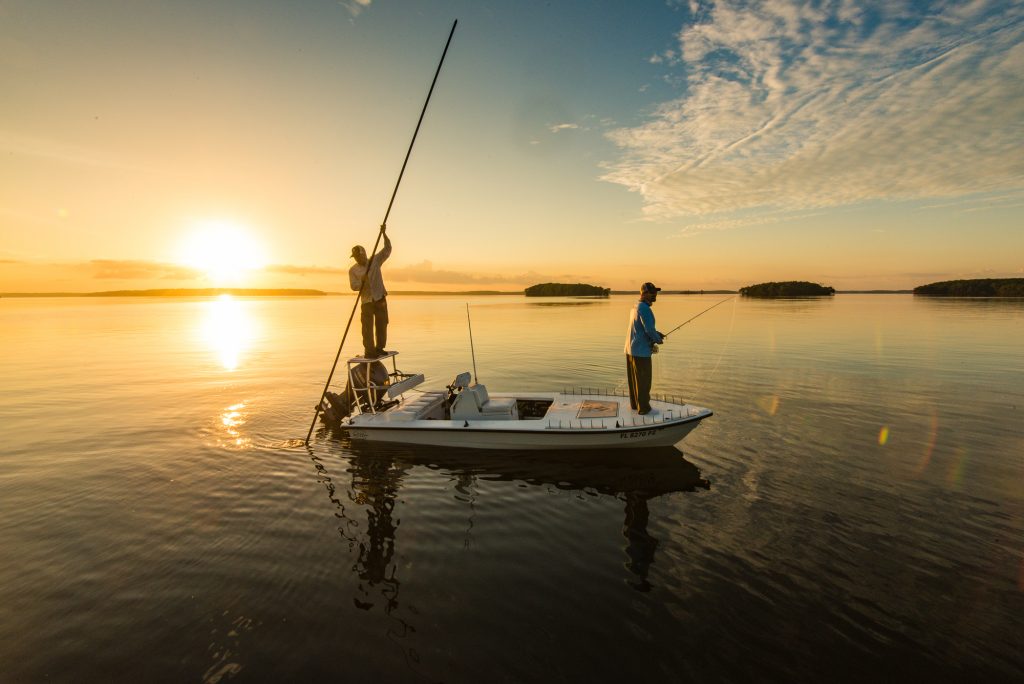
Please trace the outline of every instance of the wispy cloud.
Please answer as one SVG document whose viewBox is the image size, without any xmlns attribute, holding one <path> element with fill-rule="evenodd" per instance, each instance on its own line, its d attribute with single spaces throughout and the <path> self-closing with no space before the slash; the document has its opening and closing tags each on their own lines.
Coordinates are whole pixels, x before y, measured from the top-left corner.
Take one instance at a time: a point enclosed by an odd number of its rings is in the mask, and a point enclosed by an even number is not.
<svg viewBox="0 0 1024 684">
<path fill-rule="evenodd" d="M 471 273 L 444 269 L 437 269 L 431 261 L 426 260 L 419 263 L 403 266 L 384 265 L 383 272 L 386 283 L 397 282 L 408 282 L 437 285 L 525 285 L 548 281 L 570 279 L 584 279 L 588 276 L 569 274 L 548 275 L 530 271 L 515 275 L 501 274 Z M 330 267 L 283 265 L 279 264 L 266 267 L 265 271 L 303 276 L 348 274 L 348 267 Z"/>
<path fill-rule="evenodd" d="M 346 8 L 353 17 L 357 16 L 365 9 L 371 5 L 372 0 L 339 0 L 339 4 Z"/>
<path fill-rule="evenodd" d="M 549 130 L 553 133 L 557 133 L 566 130 L 571 130 L 578 129 L 580 125 L 573 123 L 561 123 L 549 126 Z"/>
<path fill-rule="evenodd" d="M 749 216 L 735 216 L 685 224 L 679 231 L 679 236 L 688 237 L 708 232 L 727 230 L 744 227 L 751 227 L 807 218 L 821 214 L 819 211 L 801 212 L 785 211 L 781 212 L 762 212 Z"/>
<path fill-rule="evenodd" d="M 77 165 L 143 171 L 149 171 L 139 166 L 125 163 L 102 152 L 66 142 L 7 130 L 0 130 L 0 151 L 12 155 L 42 158 Z"/>
<path fill-rule="evenodd" d="M 468 273 L 434 268 L 433 263 L 426 260 L 417 264 L 394 268 L 385 268 L 384 272 L 385 280 L 399 282 L 414 282 L 436 284 L 471 285 L 496 284 L 512 284 L 516 285 L 531 284 L 559 278 L 572 277 L 578 277 L 564 274 L 559 276 L 544 275 L 531 271 L 525 273 L 512 275 Z"/>
<path fill-rule="evenodd" d="M 310 266 L 298 266 L 290 265 L 277 264 L 265 266 L 265 270 L 269 272 L 283 273 L 293 275 L 305 276 L 310 275 L 324 275 L 347 274 L 350 267 L 332 267 Z"/>
<path fill-rule="evenodd" d="M 939 2 L 830 0 L 814 6 L 802 2 L 756 1 L 746 2 L 690 3 L 693 20 L 678 33 L 678 44 L 651 60 L 685 79 L 685 94 L 656 108 L 647 122 L 637 127 L 614 129 L 608 136 L 621 148 L 621 159 L 607 164 L 604 180 L 620 184 L 644 196 L 646 217 L 677 218 L 764 208 L 801 210 L 881 199 L 944 197 L 1024 188 L 1024 3 L 1004 1 Z"/>
<path fill-rule="evenodd" d="M 136 260 L 92 260 L 75 265 L 77 269 L 87 271 L 90 277 L 97 279 L 140 280 L 154 279 L 167 280 L 189 280 L 201 277 L 203 273 L 195 269 L 174 264 L 159 262 Z"/>
</svg>

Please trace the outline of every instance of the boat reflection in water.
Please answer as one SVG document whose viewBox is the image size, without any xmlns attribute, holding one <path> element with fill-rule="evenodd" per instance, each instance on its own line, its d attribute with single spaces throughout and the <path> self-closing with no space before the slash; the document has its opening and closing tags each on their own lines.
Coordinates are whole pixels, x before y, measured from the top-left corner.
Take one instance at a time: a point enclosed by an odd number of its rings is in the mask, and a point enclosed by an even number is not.
<svg viewBox="0 0 1024 684">
<path fill-rule="evenodd" d="M 535 486 L 551 486 L 563 490 L 580 490 L 615 497 L 625 504 L 621 532 L 624 538 L 625 566 L 636 579 L 629 584 L 638 591 L 649 591 L 648 572 L 654 561 L 658 541 L 648 533 L 650 499 L 669 493 L 710 489 L 710 483 L 702 477 L 700 471 L 673 447 L 632 451 L 484 452 L 357 442 L 338 439 L 346 453 L 350 483 L 342 483 L 325 468 L 319 456 L 312 457 L 337 511 L 340 533 L 357 557 L 352 569 L 358 577 L 355 607 L 368 611 L 381 604 L 386 614 L 401 623 L 401 633 L 412 628 L 392 612 L 399 606 L 398 564 L 394 560 L 399 521 L 394 516 L 395 503 L 404 481 L 415 467 L 423 467 L 451 474 L 460 500 L 468 500 L 472 508 L 475 497 L 471 494 L 476 480 L 517 482 Z"/>
</svg>

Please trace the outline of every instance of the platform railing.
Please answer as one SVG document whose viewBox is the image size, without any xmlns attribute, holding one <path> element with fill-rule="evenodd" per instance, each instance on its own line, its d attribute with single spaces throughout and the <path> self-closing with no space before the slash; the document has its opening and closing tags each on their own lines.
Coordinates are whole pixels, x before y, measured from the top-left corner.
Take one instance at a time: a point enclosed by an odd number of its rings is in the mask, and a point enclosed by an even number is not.
<svg viewBox="0 0 1024 684">
<path fill-rule="evenodd" d="M 561 393 L 566 395 L 579 396 L 594 396 L 625 397 L 629 396 L 627 391 L 623 390 L 603 388 L 581 387 L 574 387 L 564 387 Z M 659 393 L 650 395 L 652 400 L 683 405 L 690 403 L 686 399 L 679 395 Z"/>
</svg>

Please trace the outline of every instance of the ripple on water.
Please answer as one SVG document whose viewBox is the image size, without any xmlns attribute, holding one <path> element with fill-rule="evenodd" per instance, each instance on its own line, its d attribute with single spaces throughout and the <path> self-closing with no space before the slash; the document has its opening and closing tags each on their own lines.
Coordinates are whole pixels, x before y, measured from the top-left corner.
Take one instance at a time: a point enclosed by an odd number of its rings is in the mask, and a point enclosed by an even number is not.
<svg viewBox="0 0 1024 684">
<path fill-rule="evenodd" d="M 40 335 L 48 314 L 13 316 L 0 306 L 0 349 L 7 392 L 0 399 L 6 442 L 0 465 L 0 548 L 0 659 L 10 680 L 230 679 L 394 681 L 561 680 L 766 680 L 877 679 L 1010 679 L 1024 668 L 1016 641 L 1024 629 L 1022 443 L 1019 425 L 1020 309 L 922 305 L 911 298 L 843 297 L 827 302 L 733 302 L 681 330 L 655 360 L 655 391 L 685 395 L 716 412 L 682 444 L 655 457 L 480 453 L 353 445 L 316 426 L 308 448 L 303 442 L 335 340 L 338 298 L 247 302 L 244 311 L 262 322 L 232 370 L 195 330 L 207 317 L 201 301 L 122 305 L 64 302 L 51 328 L 83 330 L 79 337 Z M 531 307 L 515 297 L 472 305 L 479 371 L 492 389 L 622 385 L 621 330 L 628 297 L 591 306 Z M 395 298 L 392 328 L 407 369 L 424 372 L 436 386 L 471 366 L 462 350 L 466 308 L 448 298 Z M 683 321 L 717 298 L 664 298 L 658 321 Z"/>
</svg>

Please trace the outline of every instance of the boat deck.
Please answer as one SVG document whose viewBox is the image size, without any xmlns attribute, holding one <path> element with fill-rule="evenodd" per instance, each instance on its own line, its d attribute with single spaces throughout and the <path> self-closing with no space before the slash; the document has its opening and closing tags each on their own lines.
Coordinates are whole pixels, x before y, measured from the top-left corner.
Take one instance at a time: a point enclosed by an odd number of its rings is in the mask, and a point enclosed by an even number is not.
<svg viewBox="0 0 1024 684">
<path fill-rule="evenodd" d="M 488 396 L 475 408 L 463 413 L 457 402 L 446 417 L 445 404 L 446 393 L 442 391 L 407 392 L 397 404 L 383 411 L 358 414 L 341 423 L 353 438 L 488 448 L 527 448 L 550 447 L 553 439 L 568 446 L 612 447 L 650 445 L 670 445 L 681 439 L 702 420 L 713 415 L 710 410 L 666 397 L 652 399 L 652 413 L 642 416 L 629 407 L 629 397 L 607 392 L 575 390 L 549 393 L 497 393 Z"/>
</svg>

